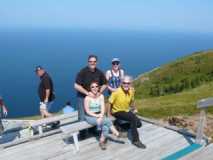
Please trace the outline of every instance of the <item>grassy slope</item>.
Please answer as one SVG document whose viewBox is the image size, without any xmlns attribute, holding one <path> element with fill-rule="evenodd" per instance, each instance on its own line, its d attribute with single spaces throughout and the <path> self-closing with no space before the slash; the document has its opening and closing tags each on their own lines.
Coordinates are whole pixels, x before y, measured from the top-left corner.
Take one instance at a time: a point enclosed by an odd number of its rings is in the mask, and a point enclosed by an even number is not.
<svg viewBox="0 0 213 160">
<path fill-rule="evenodd" d="M 150 97 L 162 95 L 168 95 L 168 94 L 180 92 L 187 89 L 194 88 L 203 84 L 204 84 L 209 81 L 213 81 L 213 51 L 209 49 L 209 51 L 198 52 L 194 53 L 191 55 L 181 58 L 171 63 L 162 66 L 150 72 L 144 74 L 138 78 L 137 79 L 134 83 L 136 90 L 136 96 L 137 98 L 144 97 Z M 150 93 L 154 91 L 156 93 L 156 89 L 159 94 L 152 94 Z"/>
<path fill-rule="evenodd" d="M 213 50 L 208 50 L 210 51 L 197 52 L 185 57 L 179 59 L 175 61 L 157 68 L 151 71 L 140 76 L 134 81 L 134 85 L 136 89 L 136 105 L 138 106 L 140 115 L 151 118 L 165 118 L 169 116 L 185 115 L 188 116 L 193 115 L 199 112 L 196 108 L 197 101 L 203 98 L 209 97 L 213 97 Z M 165 92 L 164 89 L 172 86 L 176 86 L 183 85 L 184 89 L 178 91 L 170 92 Z M 158 95 L 150 94 L 151 89 L 156 86 L 165 93 Z M 195 85 L 192 84 L 192 80 L 193 81 L 199 79 L 199 83 Z M 184 86 L 186 81 L 190 83 L 188 86 Z M 213 108 L 208 112 L 213 113 Z"/>
<path fill-rule="evenodd" d="M 147 98 L 141 100 L 137 99 L 136 102 L 137 107 L 138 105 L 139 113 L 140 115 L 151 118 L 165 118 L 169 116 L 184 115 L 189 116 L 187 115 L 192 115 L 199 112 L 196 108 L 196 102 L 201 99 L 204 98 L 213 96 L 213 82 L 209 82 L 211 83 L 205 84 L 196 88 L 181 92 L 181 93 L 172 94 L 164 96 Z M 213 108 L 208 112 L 213 113 Z"/>
</svg>

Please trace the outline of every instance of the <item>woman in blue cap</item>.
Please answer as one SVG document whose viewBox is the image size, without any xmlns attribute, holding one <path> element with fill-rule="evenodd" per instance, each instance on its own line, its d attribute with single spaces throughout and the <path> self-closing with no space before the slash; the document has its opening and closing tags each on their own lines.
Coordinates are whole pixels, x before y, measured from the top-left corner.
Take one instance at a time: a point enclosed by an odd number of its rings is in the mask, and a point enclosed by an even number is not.
<svg viewBox="0 0 213 160">
<path fill-rule="evenodd" d="M 124 76 L 124 70 L 120 68 L 120 62 L 119 58 L 113 58 L 112 61 L 112 67 L 109 71 L 108 69 L 106 73 L 106 78 L 108 82 L 108 89 L 110 94 L 115 91 L 119 86 L 120 88 L 121 80 Z"/>
</svg>

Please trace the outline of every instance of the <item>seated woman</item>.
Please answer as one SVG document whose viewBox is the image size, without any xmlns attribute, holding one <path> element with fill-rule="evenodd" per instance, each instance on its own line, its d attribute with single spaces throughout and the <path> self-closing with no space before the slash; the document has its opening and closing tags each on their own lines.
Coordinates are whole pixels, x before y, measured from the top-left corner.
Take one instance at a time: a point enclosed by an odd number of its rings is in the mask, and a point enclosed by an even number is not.
<svg viewBox="0 0 213 160">
<path fill-rule="evenodd" d="M 105 141 L 108 136 L 110 130 L 116 137 L 117 135 L 118 137 L 119 133 L 113 125 L 110 119 L 104 116 L 105 110 L 105 106 L 104 97 L 103 95 L 99 93 L 99 87 L 98 82 L 92 82 L 90 85 L 90 96 L 86 96 L 84 102 L 85 113 L 86 113 L 85 119 L 88 123 L 93 125 L 97 125 L 97 128 L 101 130 L 101 133 L 99 145 L 103 151 L 104 150 L 106 149 Z"/>
</svg>

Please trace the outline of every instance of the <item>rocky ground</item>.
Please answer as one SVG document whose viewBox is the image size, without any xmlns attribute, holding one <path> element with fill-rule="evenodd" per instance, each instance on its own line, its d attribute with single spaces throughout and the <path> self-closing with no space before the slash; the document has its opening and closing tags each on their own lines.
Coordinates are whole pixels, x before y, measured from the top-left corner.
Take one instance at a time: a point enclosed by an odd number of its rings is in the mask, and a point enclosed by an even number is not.
<svg viewBox="0 0 213 160">
<path fill-rule="evenodd" d="M 196 133 L 197 128 L 199 121 L 200 116 L 199 114 L 192 116 L 181 116 L 169 117 L 166 119 L 161 120 L 165 123 L 167 123 L 171 125 L 177 126 L 178 127 L 187 129 L 191 131 L 192 132 Z M 207 115 L 206 125 L 204 129 L 204 131 L 205 135 L 209 137 L 213 140 L 213 115 Z"/>
</svg>

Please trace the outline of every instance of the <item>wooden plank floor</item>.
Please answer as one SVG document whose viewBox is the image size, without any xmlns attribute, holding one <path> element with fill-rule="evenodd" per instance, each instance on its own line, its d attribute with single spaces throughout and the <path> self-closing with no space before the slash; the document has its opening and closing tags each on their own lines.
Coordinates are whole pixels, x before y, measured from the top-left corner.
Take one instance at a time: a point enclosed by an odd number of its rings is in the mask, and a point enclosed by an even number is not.
<svg viewBox="0 0 213 160">
<path fill-rule="evenodd" d="M 201 149 L 194 152 L 181 159 L 182 160 L 213 160 L 213 144 L 208 145 L 207 147 L 201 148 Z"/>
<path fill-rule="evenodd" d="M 139 149 L 131 144 L 127 138 L 121 139 L 117 142 L 112 141 L 108 141 L 107 150 L 103 151 L 99 148 L 97 139 L 95 137 L 89 138 L 80 142 L 80 151 L 76 153 L 75 152 L 73 144 L 66 144 L 62 139 L 62 134 L 57 134 L 36 140 L 1 150 L 0 151 L 0 159 L 3 160 L 71 160 L 86 160 L 90 159 L 95 160 L 142 160 L 157 160 L 167 156 L 189 145 L 189 141 L 193 141 L 193 139 L 187 139 L 182 135 L 178 133 L 171 130 L 148 123 L 144 122 L 142 127 L 139 129 L 140 137 L 141 141 L 148 147 L 145 149 Z"/>
</svg>

